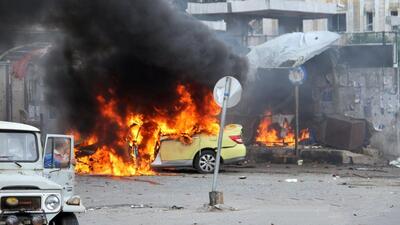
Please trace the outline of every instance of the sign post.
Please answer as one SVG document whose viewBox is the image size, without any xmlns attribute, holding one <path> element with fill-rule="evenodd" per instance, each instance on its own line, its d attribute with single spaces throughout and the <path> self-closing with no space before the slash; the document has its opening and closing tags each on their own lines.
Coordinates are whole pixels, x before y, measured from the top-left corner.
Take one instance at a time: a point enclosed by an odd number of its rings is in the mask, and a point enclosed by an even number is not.
<svg viewBox="0 0 400 225">
<path fill-rule="evenodd" d="M 236 105 L 240 100 L 241 96 L 242 88 L 238 80 L 230 76 L 226 76 L 218 81 L 214 88 L 214 99 L 218 105 L 222 108 L 219 133 L 218 137 L 216 158 L 212 186 L 212 190 L 209 194 L 210 206 L 214 206 L 218 204 L 223 204 L 223 193 L 217 191 L 217 179 L 219 171 L 222 145 L 224 128 L 225 127 L 226 113 L 227 109 Z"/>
<path fill-rule="evenodd" d="M 295 85 L 295 147 L 296 157 L 299 158 L 300 154 L 298 147 L 299 129 L 299 94 L 299 85 Z"/>
<path fill-rule="evenodd" d="M 298 146 L 299 128 L 299 87 L 302 83 L 305 78 L 305 72 L 303 68 L 301 67 L 297 67 L 289 72 L 289 79 L 295 87 L 294 92 L 295 90 L 295 147 L 296 157 L 299 158 L 300 154 Z"/>
</svg>

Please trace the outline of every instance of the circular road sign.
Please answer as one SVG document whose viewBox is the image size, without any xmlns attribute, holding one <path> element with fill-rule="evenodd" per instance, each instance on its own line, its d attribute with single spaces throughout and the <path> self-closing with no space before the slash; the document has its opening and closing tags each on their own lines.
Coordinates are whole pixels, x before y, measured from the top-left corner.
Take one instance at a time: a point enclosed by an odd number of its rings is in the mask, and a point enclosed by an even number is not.
<svg viewBox="0 0 400 225">
<path fill-rule="evenodd" d="M 291 70 L 290 69 L 289 75 L 289 79 L 293 84 L 297 85 L 302 84 L 306 76 L 306 74 L 304 68 L 300 67 L 298 67 Z"/>
<path fill-rule="evenodd" d="M 221 78 L 215 85 L 213 93 L 214 99 L 219 106 L 222 107 L 225 93 L 227 95 L 229 94 L 227 105 L 228 108 L 235 107 L 233 106 L 237 105 L 241 98 L 242 88 L 242 87 L 239 81 L 235 78 L 231 76 L 228 76 Z M 225 87 L 229 85 L 225 85 L 228 83 L 226 82 L 230 82 L 230 89 L 225 91 Z"/>
</svg>

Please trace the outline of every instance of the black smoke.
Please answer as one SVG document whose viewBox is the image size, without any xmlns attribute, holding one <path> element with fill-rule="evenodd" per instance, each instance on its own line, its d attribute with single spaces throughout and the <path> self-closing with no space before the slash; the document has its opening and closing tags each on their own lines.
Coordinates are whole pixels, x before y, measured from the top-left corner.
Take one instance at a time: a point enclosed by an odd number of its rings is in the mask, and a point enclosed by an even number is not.
<svg viewBox="0 0 400 225">
<path fill-rule="evenodd" d="M 32 27 L 36 27 L 44 23 L 45 18 L 47 13 L 46 7 L 50 1 L 42 0 L 14 0 L 0 0 L 0 54 L 9 49 L 23 44 L 28 44 L 37 41 L 37 39 L 32 33 Z"/>
<path fill-rule="evenodd" d="M 32 24 L 40 24 L 51 30 L 56 30 L 63 34 L 52 40 L 53 47 L 44 64 L 47 71 L 46 81 L 47 97 L 50 105 L 56 106 L 63 118 L 63 126 L 67 128 L 75 128 L 82 132 L 91 132 L 98 120 L 99 110 L 96 98 L 99 94 L 112 96 L 120 100 L 118 108 L 122 116 L 130 110 L 129 105 L 135 104 L 135 112 L 152 113 L 155 107 L 167 107 L 177 98 L 175 90 L 177 84 L 190 84 L 197 100 L 204 94 L 203 87 L 211 88 L 218 79 L 229 74 L 240 79 L 247 72 L 247 65 L 244 59 L 234 54 L 204 25 L 185 13 L 173 9 L 165 0 L 95 0 L 13 1 L 9 0 L 8 10 L 0 10 L 3 14 L 0 18 L 10 16 L 9 22 L 18 26 L 26 26 Z M 2 39 L 10 40 L 10 36 Z"/>
</svg>

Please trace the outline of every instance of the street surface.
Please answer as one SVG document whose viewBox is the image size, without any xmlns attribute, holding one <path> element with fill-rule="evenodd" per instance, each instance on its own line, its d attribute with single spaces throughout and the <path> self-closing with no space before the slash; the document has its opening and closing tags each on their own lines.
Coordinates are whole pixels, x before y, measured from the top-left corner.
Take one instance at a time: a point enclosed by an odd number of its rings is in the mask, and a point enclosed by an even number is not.
<svg viewBox="0 0 400 225">
<path fill-rule="evenodd" d="M 81 225 L 125 225 L 130 224 L 159 225 L 207 225 L 214 224 L 283 225 L 287 224 L 300 225 L 320 225 L 325 224 L 340 225 L 395 225 L 400 224 L 400 169 L 394 168 L 338 167 L 330 165 L 264 165 L 241 167 L 228 167 L 219 177 L 218 190 L 223 191 L 225 202 L 221 210 L 210 210 L 204 205 L 208 203 L 208 193 L 211 189 L 212 175 L 206 175 L 198 174 L 192 171 L 173 171 L 163 172 L 158 176 L 117 178 L 98 176 L 76 176 L 77 187 L 76 191 L 82 198 L 87 209 L 86 213 L 78 215 Z"/>
</svg>

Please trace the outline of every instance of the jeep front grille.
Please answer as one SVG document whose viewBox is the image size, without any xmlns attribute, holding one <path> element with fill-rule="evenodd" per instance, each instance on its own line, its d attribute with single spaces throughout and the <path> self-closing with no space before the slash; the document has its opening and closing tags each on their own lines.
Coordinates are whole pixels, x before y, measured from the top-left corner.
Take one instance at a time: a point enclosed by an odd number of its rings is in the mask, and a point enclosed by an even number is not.
<svg viewBox="0 0 400 225">
<path fill-rule="evenodd" d="M 41 209 L 41 197 L 37 196 L 33 197 L 27 196 L 5 196 L 1 197 L 0 209 L 3 211 L 40 211 Z"/>
</svg>

